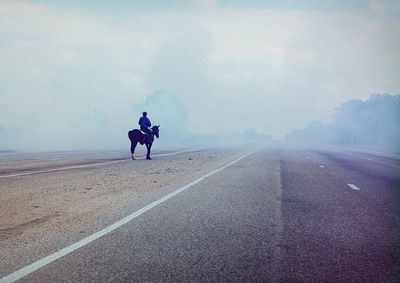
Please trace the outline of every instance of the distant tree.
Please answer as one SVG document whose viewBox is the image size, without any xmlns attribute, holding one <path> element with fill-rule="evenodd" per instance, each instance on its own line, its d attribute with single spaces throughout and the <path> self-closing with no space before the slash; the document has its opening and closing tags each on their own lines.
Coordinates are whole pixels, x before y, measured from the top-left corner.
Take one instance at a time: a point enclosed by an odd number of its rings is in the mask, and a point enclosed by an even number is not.
<svg viewBox="0 0 400 283">
<path fill-rule="evenodd" d="M 303 129 L 290 132 L 286 137 L 287 140 L 307 142 L 322 142 L 335 144 L 360 145 L 374 146 L 393 150 L 400 151 L 400 95 L 384 94 L 374 94 L 367 101 L 357 100 L 351 100 L 344 103 L 335 109 L 332 122 L 325 125 L 320 122 L 313 122 Z"/>
</svg>

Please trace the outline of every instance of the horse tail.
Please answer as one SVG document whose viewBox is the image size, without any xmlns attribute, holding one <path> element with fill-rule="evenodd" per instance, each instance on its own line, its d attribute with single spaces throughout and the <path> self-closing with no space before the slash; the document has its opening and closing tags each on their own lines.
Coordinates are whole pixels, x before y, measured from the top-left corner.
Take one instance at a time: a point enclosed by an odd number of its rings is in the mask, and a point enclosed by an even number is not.
<svg viewBox="0 0 400 283">
<path fill-rule="evenodd" d="M 131 141 L 133 138 L 133 132 L 134 134 L 133 130 L 129 131 L 128 132 L 128 137 Z"/>
</svg>

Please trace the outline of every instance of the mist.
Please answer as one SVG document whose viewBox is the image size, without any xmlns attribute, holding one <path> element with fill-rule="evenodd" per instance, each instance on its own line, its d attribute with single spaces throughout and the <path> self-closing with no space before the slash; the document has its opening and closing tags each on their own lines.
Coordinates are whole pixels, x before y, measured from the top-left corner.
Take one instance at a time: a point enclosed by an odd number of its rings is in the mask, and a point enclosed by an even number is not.
<svg viewBox="0 0 400 283">
<path fill-rule="evenodd" d="M 400 95 L 383 94 L 374 94 L 366 101 L 358 100 L 350 100 L 340 105 L 335 111 L 332 122 L 328 123 L 323 123 L 319 121 L 312 122 L 306 127 L 300 130 L 295 130 L 291 132 L 286 136 L 286 140 L 300 142 L 322 143 L 338 145 L 346 145 L 367 147 L 371 148 L 400 153 Z"/>
<path fill-rule="evenodd" d="M 117 6 L 106 0 L 92 1 L 0 1 L 0 130 L 0 150 L 24 150 L 122 149 L 130 147 L 126 132 L 136 127 L 142 111 L 147 111 L 153 124 L 161 125 L 158 143 L 162 145 L 187 144 L 203 141 L 213 141 L 222 144 L 235 140 L 239 141 L 281 139 L 295 136 L 291 130 L 305 128 L 311 121 L 320 121 L 321 127 L 339 125 L 339 120 L 334 113 L 342 113 L 348 105 L 338 112 L 335 108 L 349 101 L 367 101 L 372 93 L 399 93 L 400 51 L 400 4 L 394 1 L 323 1 L 294 2 L 290 1 L 248 1 L 239 3 L 227 1 L 171 1 L 144 3 L 137 1 L 121 1 Z M 371 136 L 366 129 L 365 136 L 357 136 L 357 144 L 369 142 Z M 387 141 L 381 132 L 373 143 L 382 145 Z M 380 126 L 384 132 L 392 130 L 391 126 L 382 126 L 392 122 L 384 120 Z"/>
</svg>

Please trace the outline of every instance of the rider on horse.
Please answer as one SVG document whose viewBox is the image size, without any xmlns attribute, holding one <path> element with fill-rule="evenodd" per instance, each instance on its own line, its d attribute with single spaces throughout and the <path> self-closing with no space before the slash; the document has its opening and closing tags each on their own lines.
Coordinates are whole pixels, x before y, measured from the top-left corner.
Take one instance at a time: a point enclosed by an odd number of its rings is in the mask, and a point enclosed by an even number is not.
<svg viewBox="0 0 400 283">
<path fill-rule="evenodd" d="M 140 118 L 138 124 L 140 125 L 140 129 L 134 129 L 128 132 L 128 136 L 131 143 L 131 149 L 132 159 L 135 160 L 135 156 L 134 155 L 136 147 L 138 143 L 142 144 L 146 144 L 147 151 L 146 158 L 147 160 L 151 160 L 150 154 L 152 145 L 155 137 L 159 139 L 159 129 L 160 125 L 154 125 L 150 130 L 151 122 L 147 116 L 147 112 L 143 112 L 143 117 Z"/>
<path fill-rule="evenodd" d="M 140 125 L 140 130 L 145 133 L 147 137 L 146 138 L 151 135 L 152 132 L 150 128 L 151 126 L 151 122 L 149 118 L 147 116 L 147 112 L 143 112 L 142 115 L 144 116 L 140 117 L 138 124 Z"/>
</svg>

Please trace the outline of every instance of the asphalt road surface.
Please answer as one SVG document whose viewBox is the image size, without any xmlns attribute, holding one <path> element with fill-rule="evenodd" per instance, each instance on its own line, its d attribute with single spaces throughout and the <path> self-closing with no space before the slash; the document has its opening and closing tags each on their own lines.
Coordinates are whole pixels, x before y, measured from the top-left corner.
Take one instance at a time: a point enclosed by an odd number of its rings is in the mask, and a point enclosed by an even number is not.
<svg viewBox="0 0 400 283">
<path fill-rule="evenodd" d="M 0 275 L 5 282 L 13 281 L 25 272 L 21 282 L 152 282 L 253 281 L 278 282 L 400 282 L 400 160 L 398 156 L 326 149 L 309 149 L 298 147 L 283 147 L 273 146 L 244 154 L 217 168 L 210 168 L 209 173 L 193 177 L 187 186 L 180 185 L 163 195 L 155 194 L 145 198 L 140 204 L 133 198 L 131 206 L 112 215 L 131 216 L 128 220 L 113 227 L 97 225 L 97 231 L 104 231 L 101 235 L 68 236 L 69 231 L 64 231 L 65 237 L 74 238 L 81 245 L 61 255 L 57 254 L 65 245 L 47 252 L 40 251 L 28 262 L 16 259 L 11 273 L 9 265 L 3 271 L 0 264 Z M 41 268 L 34 268 L 41 264 L 36 261 L 50 255 Z M 22 269 L 32 263 L 32 271 Z M 16 176 L 11 178 L 28 178 L 28 176 Z M 82 239 L 89 239 L 85 244 Z"/>
</svg>

